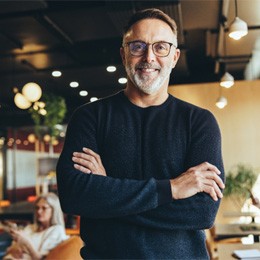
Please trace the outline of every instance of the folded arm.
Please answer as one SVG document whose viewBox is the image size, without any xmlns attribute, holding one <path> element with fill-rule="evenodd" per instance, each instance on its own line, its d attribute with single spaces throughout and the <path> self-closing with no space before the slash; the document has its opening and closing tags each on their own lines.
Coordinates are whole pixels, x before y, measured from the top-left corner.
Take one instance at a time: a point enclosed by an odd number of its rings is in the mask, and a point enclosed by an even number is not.
<svg viewBox="0 0 260 260">
<path fill-rule="evenodd" d="M 206 162 L 202 163 L 202 164 L 192 167 L 176 178 L 170 180 L 171 188 L 171 194 L 173 201 L 167 205 L 163 205 L 151 210 L 142 213 L 129 216 L 124 220 L 155 228 L 160 227 L 160 229 L 185 229 L 185 225 L 187 229 L 204 229 L 212 226 L 219 204 L 219 199 L 223 197 L 221 190 L 224 188 L 224 183 L 220 177 L 221 173 L 216 166 Z M 74 152 L 72 158 L 75 168 L 87 174 L 106 176 L 106 172 L 102 164 L 102 160 L 98 154 L 87 148 L 83 148 L 83 152 Z M 196 212 L 200 218 L 200 221 L 193 221 L 196 216 Z M 203 205 L 203 209 L 202 211 L 201 205 Z"/>
<path fill-rule="evenodd" d="M 68 213 L 80 215 L 89 218 L 118 218 L 138 224 L 168 229 L 179 228 L 204 228 L 212 225 L 219 205 L 219 200 L 222 196 L 221 191 L 223 187 L 223 169 L 220 146 L 220 132 L 215 122 L 204 124 L 202 128 L 195 124 L 196 132 L 200 132 L 200 138 L 192 136 L 184 166 L 187 170 L 180 176 L 171 180 L 157 180 L 153 178 L 145 180 L 139 180 L 110 177 L 111 173 L 108 174 L 102 164 L 101 158 L 97 155 L 98 151 L 95 122 L 90 122 L 96 119 L 88 118 L 88 129 L 77 123 L 80 119 L 74 118 L 68 127 L 65 145 L 57 166 L 57 175 L 59 194 L 63 210 Z M 210 163 L 201 164 L 202 158 Z M 128 169 L 122 169 L 122 177 Z M 87 147 L 91 150 L 86 149 L 82 152 L 82 147 Z M 169 177 L 169 172 L 164 174 Z M 84 156 L 80 158 L 83 152 Z"/>
</svg>

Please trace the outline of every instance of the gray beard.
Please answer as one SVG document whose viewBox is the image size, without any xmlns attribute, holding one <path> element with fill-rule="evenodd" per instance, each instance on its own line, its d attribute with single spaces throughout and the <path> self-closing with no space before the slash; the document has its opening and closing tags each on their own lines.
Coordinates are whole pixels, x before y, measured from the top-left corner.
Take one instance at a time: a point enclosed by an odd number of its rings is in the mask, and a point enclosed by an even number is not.
<svg viewBox="0 0 260 260">
<path fill-rule="evenodd" d="M 168 80 L 171 72 L 172 71 L 172 67 L 165 68 L 161 69 L 157 78 L 152 80 L 147 76 L 143 76 L 141 77 L 137 74 L 135 74 L 135 68 L 132 67 L 128 65 L 127 64 L 125 68 L 129 78 L 134 84 L 138 89 L 147 94 L 151 94 L 156 92 L 162 87 L 166 80 Z M 141 67 L 149 68 L 153 68 L 153 66 L 147 63 L 143 63 L 142 62 Z M 139 63 L 136 67 L 140 66 L 140 64 Z"/>
</svg>

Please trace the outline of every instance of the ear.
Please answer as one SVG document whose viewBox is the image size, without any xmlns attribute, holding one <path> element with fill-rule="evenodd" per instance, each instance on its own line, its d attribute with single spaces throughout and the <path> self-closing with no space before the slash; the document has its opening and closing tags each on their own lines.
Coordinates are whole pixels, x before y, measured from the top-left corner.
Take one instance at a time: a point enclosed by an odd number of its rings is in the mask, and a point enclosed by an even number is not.
<svg viewBox="0 0 260 260">
<path fill-rule="evenodd" d="M 176 64 L 179 59 L 180 55 L 180 49 L 176 48 L 175 53 L 173 57 L 173 62 L 174 60 L 173 64 L 173 68 L 174 68 Z"/>
<path fill-rule="evenodd" d="M 125 52 L 123 47 L 120 48 L 120 53 L 122 60 L 123 65 L 125 66 Z"/>
</svg>

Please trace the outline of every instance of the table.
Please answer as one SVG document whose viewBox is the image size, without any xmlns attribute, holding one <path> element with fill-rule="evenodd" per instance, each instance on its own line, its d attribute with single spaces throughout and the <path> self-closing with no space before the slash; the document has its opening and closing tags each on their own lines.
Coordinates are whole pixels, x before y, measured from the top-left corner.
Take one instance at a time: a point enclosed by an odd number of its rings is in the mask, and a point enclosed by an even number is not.
<svg viewBox="0 0 260 260">
<path fill-rule="evenodd" d="M 251 217 L 253 223 L 254 221 L 255 223 L 255 217 L 260 217 L 260 212 L 235 212 L 229 211 L 231 212 L 226 212 L 222 215 L 225 217 L 230 217 L 228 218 L 237 217 Z"/>
<path fill-rule="evenodd" d="M 216 224 L 215 227 L 215 239 L 218 240 L 225 238 L 236 237 L 242 237 L 247 236 L 251 234 L 254 236 L 254 240 L 255 242 L 259 242 L 260 230 L 260 224 L 254 223 L 250 223 L 248 224 Z"/>
<path fill-rule="evenodd" d="M 244 245 L 240 243 L 233 243 L 229 244 L 218 244 L 217 248 L 218 252 L 219 260 L 233 260 L 236 258 L 232 257 L 233 250 L 253 249 L 260 249 L 260 243 L 257 243 L 248 245 Z"/>
<path fill-rule="evenodd" d="M 0 208 L 0 220 L 24 220 L 28 221 L 33 222 L 34 214 L 34 204 L 30 202 L 24 201 L 21 202 L 13 203 L 9 206 Z"/>
</svg>

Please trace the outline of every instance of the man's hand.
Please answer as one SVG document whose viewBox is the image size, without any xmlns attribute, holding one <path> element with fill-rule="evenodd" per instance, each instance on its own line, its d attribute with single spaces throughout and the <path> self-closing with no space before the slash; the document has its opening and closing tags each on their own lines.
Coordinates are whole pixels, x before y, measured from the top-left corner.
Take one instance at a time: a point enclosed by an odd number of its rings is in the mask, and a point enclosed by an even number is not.
<svg viewBox="0 0 260 260">
<path fill-rule="evenodd" d="M 217 167 L 205 161 L 204 163 L 188 169 L 188 170 L 176 178 L 170 180 L 171 185 L 172 197 L 175 199 L 182 199 L 190 197 L 200 192 L 204 192 L 209 194 L 213 200 L 217 201 L 218 199 L 224 197 L 221 191 L 225 186 L 223 182 L 219 176 L 220 172 Z"/>
<path fill-rule="evenodd" d="M 74 152 L 73 155 L 72 159 L 75 164 L 74 165 L 75 169 L 79 170 L 85 173 L 90 174 L 90 173 L 98 175 L 107 176 L 105 168 L 104 168 L 100 157 L 99 154 L 96 153 L 90 149 L 84 147 L 83 150 L 83 152 Z"/>
</svg>

